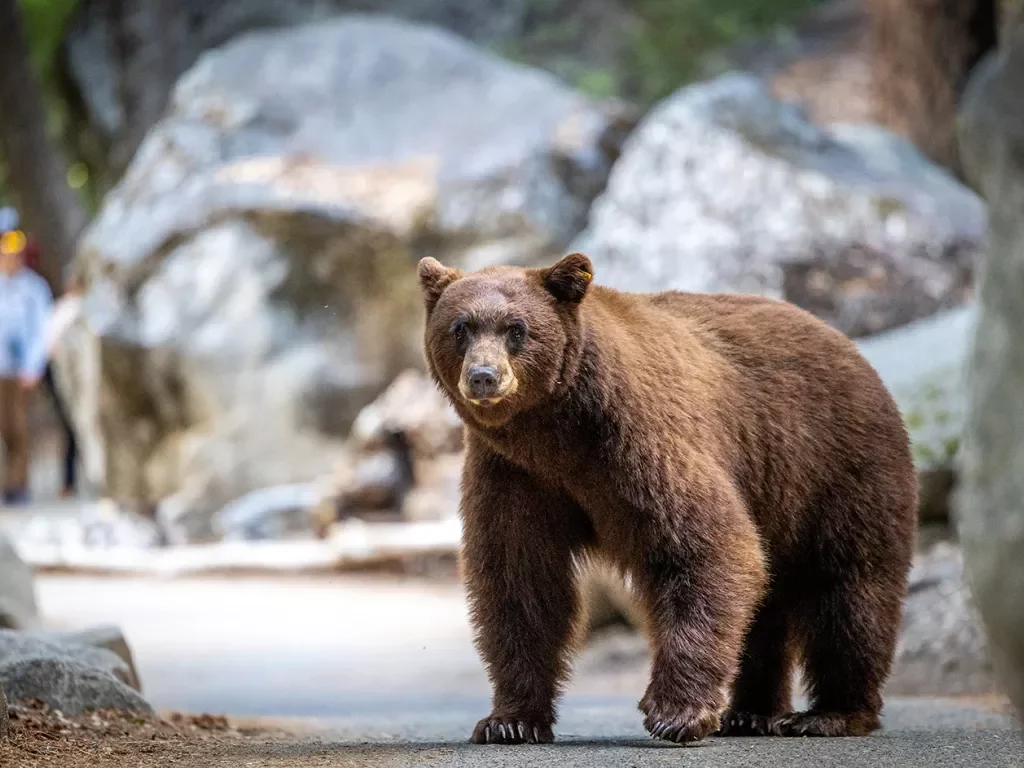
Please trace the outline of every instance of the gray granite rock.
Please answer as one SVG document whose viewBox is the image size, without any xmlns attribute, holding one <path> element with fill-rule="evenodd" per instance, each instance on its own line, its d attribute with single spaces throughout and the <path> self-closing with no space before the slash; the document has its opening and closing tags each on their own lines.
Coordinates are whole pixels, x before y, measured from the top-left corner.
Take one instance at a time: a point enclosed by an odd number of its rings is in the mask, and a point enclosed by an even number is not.
<svg viewBox="0 0 1024 768">
<path fill-rule="evenodd" d="M 0 533 L 0 629 L 26 629 L 34 625 L 38 619 L 38 610 L 35 591 L 34 574 L 32 568 L 22 560 L 7 537 Z"/>
<path fill-rule="evenodd" d="M 859 341 L 858 347 L 878 373 L 894 396 L 910 433 L 915 461 L 920 477 L 920 513 L 923 522 L 949 523 L 951 500 L 957 481 L 957 464 L 966 415 L 966 381 L 971 342 L 977 319 L 977 308 L 973 301 L 962 307 L 944 311 L 901 327 Z"/>
<path fill-rule="evenodd" d="M 978 197 L 895 135 L 871 126 L 834 126 L 827 131 L 811 123 L 797 108 L 775 100 L 764 85 L 752 76 L 732 74 L 681 89 L 655 107 L 628 138 L 605 191 L 592 206 L 588 227 L 572 246 L 592 256 L 596 280 L 622 289 L 644 291 L 675 289 L 709 292 L 748 292 L 789 299 L 855 337 L 876 333 L 963 303 L 967 297 L 975 262 L 985 240 L 985 207 Z"/>
<path fill-rule="evenodd" d="M 85 646 L 102 650 L 112 653 L 118 657 L 123 664 L 116 664 L 105 655 L 99 658 L 105 668 L 121 681 L 141 692 L 141 683 L 133 655 L 125 637 L 119 628 L 113 625 L 101 625 L 82 630 L 66 631 L 43 630 L 26 633 L 27 638 L 40 639 L 60 646 Z"/>
<path fill-rule="evenodd" d="M 51 707 L 71 715 L 93 710 L 110 708 L 151 713 L 153 709 L 127 681 L 134 674 L 128 664 L 114 652 L 66 637 L 47 637 L 29 633 L 0 630 L 0 680 L 10 702 L 26 699 L 39 699 Z"/>
<path fill-rule="evenodd" d="M 88 287 L 81 322 L 92 339 L 63 352 L 69 370 L 90 372 L 71 379 L 72 400 L 90 404 L 91 412 L 75 412 L 84 445 L 101 447 L 104 491 L 119 500 L 155 506 L 172 542 L 217 538 L 210 521 L 213 511 L 253 490 L 311 481 L 328 470 L 356 414 L 404 368 L 421 366 L 422 305 L 414 264 L 425 251 L 469 268 L 498 261 L 527 263 L 560 255 L 583 224 L 591 201 L 604 185 L 614 153 L 617 117 L 544 73 L 501 60 L 441 30 L 386 19 L 355 16 L 247 35 L 202 56 L 177 84 L 169 109 L 148 135 L 120 183 L 108 195 L 82 242 L 77 265 Z"/>
</svg>

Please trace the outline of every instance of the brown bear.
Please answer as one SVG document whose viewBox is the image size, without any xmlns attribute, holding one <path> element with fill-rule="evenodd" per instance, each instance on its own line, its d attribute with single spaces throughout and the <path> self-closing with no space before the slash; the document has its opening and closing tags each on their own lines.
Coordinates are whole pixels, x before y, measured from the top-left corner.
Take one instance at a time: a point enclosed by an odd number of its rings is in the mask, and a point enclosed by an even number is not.
<svg viewBox="0 0 1024 768">
<path fill-rule="evenodd" d="M 893 658 L 916 532 L 917 481 L 905 425 L 884 384 L 847 337 L 792 304 L 754 296 L 683 293 L 631 294 L 592 284 L 593 267 L 586 255 L 572 254 L 543 270 L 497 266 L 466 274 L 427 257 L 418 266 L 426 307 L 425 354 L 431 374 L 466 424 L 467 448 L 463 482 L 463 564 L 477 644 L 493 686 L 493 712 L 478 723 L 470 739 L 477 743 L 552 742 L 555 704 L 568 673 L 579 611 L 576 574 L 587 558 L 602 557 L 630 579 L 646 614 L 653 655 L 650 683 L 639 705 L 646 729 L 657 738 L 683 743 L 712 735 L 864 735 L 880 727 L 881 691 Z M 791 712 L 791 674 L 799 658 L 811 702 L 808 712 Z"/>
</svg>

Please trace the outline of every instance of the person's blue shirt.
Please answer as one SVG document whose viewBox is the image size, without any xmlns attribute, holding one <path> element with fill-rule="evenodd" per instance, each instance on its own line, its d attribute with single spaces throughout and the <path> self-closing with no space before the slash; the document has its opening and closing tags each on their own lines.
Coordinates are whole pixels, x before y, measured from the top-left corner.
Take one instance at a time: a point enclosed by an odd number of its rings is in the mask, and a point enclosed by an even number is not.
<svg viewBox="0 0 1024 768">
<path fill-rule="evenodd" d="M 47 362 L 46 334 L 52 308 L 52 296 L 49 286 L 42 277 L 30 269 L 23 267 L 12 275 L 0 272 L 0 378 L 39 378 L 44 374 Z"/>
</svg>

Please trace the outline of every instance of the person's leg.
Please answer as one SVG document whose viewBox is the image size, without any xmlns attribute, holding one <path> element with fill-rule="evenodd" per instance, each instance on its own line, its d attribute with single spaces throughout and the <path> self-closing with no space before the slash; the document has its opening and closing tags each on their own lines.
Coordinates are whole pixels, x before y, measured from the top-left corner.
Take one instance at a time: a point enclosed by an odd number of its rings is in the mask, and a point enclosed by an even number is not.
<svg viewBox="0 0 1024 768">
<path fill-rule="evenodd" d="M 14 380 L 9 387 L 11 425 L 9 445 L 11 478 L 8 485 L 11 495 L 8 503 L 21 504 L 28 502 L 28 482 L 30 451 L 29 412 L 30 392 L 24 389 L 19 381 Z"/>
<path fill-rule="evenodd" d="M 51 363 L 46 366 L 44 381 L 65 437 L 65 445 L 62 495 L 67 496 L 73 495 L 75 488 L 75 476 L 77 457 L 77 446 L 73 427 L 70 417 L 56 383 Z"/>
<path fill-rule="evenodd" d="M 27 497 L 28 441 L 27 399 L 19 381 L 12 378 L 0 379 L 0 435 L 4 448 L 3 487 L 3 501 L 7 504 L 22 503 Z"/>
<path fill-rule="evenodd" d="M 64 480 L 63 495 L 66 497 L 74 496 L 76 489 L 77 445 L 74 434 L 73 429 L 69 427 L 66 432 L 66 442 L 64 469 Z"/>
<path fill-rule="evenodd" d="M 11 451 L 10 442 L 12 405 L 10 395 L 10 388 L 12 380 L 0 377 L 0 440 L 3 450 L 3 460 L 2 473 L 0 477 L 2 481 L 2 500 L 5 505 L 9 499 L 9 486 L 11 479 Z"/>
</svg>

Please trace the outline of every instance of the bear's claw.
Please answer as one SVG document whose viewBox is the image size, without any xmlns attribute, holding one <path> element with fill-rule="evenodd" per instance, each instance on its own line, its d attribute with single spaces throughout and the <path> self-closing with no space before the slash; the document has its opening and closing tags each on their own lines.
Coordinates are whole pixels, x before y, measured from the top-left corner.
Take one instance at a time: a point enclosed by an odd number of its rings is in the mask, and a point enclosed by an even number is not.
<svg viewBox="0 0 1024 768">
<path fill-rule="evenodd" d="M 715 735 L 720 736 L 766 736 L 771 735 L 772 731 L 771 717 L 764 715 L 728 710 L 721 716 L 721 725 Z"/>
<path fill-rule="evenodd" d="M 645 718 L 644 725 L 652 738 L 679 743 L 686 743 L 700 740 L 713 733 L 719 728 L 720 720 L 718 712 L 712 708 L 695 707 L 685 707 L 677 714 L 669 715 L 660 710 L 655 714 L 653 707 Z"/>
<path fill-rule="evenodd" d="M 511 718 L 496 717 L 492 715 L 479 721 L 474 730 L 470 740 L 473 744 L 499 744 L 550 743 L 554 741 L 552 726 L 541 723 Z"/>
</svg>

